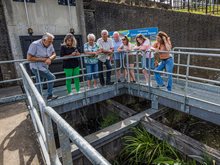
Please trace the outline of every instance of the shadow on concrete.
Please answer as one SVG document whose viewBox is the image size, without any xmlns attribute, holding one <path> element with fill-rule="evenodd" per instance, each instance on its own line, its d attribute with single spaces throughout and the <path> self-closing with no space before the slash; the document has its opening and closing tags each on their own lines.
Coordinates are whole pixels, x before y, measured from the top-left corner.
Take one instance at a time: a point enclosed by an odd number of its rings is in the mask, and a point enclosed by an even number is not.
<svg viewBox="0 0 220 165">
<path fill-rule="evenodd" d="M 10 152 L 15 152 L 17 151 L 19 156 L 17 157 L 13 157 L 14 160 L 15 158 L 16 164 L 25 165 L 38 164 L 43 165 L 44 163 L 41 156 L 40 147 L 38 144 L 36 134 L 33 127 L 32 123 L 30 119 L 27 119 L 23 121 L 16 128 L 9 133 L 1 143 L 0 146 L 0 165 L 4 165 L 4 163 L 8 161 L 6 160 L 11 160 L 13 158 L 11 158 L 7 156 L 11 156 L 3 153 L 7 150 Z"/>
<path fill-rule="evenodd" d="M 26 111 L 27 111 L 27 107 L 25 103 L 26 102 L 17 102 L 19 103 L 14 103 L 2 105 L 0 105 L 0 120 L 3 119 L 17 115 Z"/>
</svg>

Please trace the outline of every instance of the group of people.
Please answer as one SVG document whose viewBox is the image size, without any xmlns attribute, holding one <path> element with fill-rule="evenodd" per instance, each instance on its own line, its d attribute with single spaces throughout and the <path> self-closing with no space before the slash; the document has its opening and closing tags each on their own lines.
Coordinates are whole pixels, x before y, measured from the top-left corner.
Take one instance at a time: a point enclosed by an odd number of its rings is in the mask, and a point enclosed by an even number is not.
<svg viewBox="0 0 220 165">
<path fill-rule="evenodd" d="M 112 61 L 114 61 L 117 70 L 116 73 L 117 81 L 121 83 L 121 69 L 123 72 L 124 81 L 128 81 L 135 84 L 136 80 L 134 70 L 135 63 L 141 54 L 142 58 L 142 71 L 146 81 L 146 85 L 152 85 L 149 81 L 149 77 L 150 75 L 147 69 L 154 69 L 155 78 L 158 87 L 164 87 L 165 85 L 160 75 L 157 71 L 163 71 L 165 68 L 167 73 L 172 73 L 174 64 L 173 59 L 169 52 L 171 50 L 172 46 L 170 39 L 166 33 L 161 31 L 157 34 L 156 41 L 152 46 L 150 40 L 140 33 L 135 37 L 136 44 L 134 45 L 130 42 L 127 36 L 120 37 L 120 35 L 117 31 L 113 33 L 113 37 L 109 39 L 109 34 L 107 30 L 101 30 L 101 37 L 96 42 L 96 36 L 93 34 L 88 34 L 87 39 L 88 42 L 84 44 L 84 58 L 79 58 L 81 54 L 79 52 L 77 48 L 77 42 L 73 34 L 70 33 L 66 35 L 60 49 L 60 56 L 65 57 L 63 60 L 63 67 L 66 78 L 66 83 L 67 93 L 71 95 L 73 94 L 72 87 L 72 78 L 67 77 L 73 77 L 76 92 L 80 92 L 80 82 L 79 77 L 80 71 L 81 59 L 84 59 L 86 71 L 87 87 L 91 88 L 93 79 L 94 83 L 92 87 L 97 88 L 97 79 L 99 78 L 101 86 L 115 84 L 111 81 Z M 56 57 L 56 54 L 52 43 L 53 43 L 54 36 L 49 33 L 45 33 L 42 38 L 30 44 L 27 54 L 27 58 L 30 62 L 30 68 L 33 74 L 36 76 L 37 88 L 40 92 L 42 91 L 40 83 L 45 79 L 49 81 L 55 79 L 55 76 L 49 71 L 48 67 Z M 48 94 L 47 99 L 56 99 L 58 96 L 53 95 L 53 82 L 48 82 Z M 167 90 L 172 91 L 172 74 L 168 74 Z M 103 72 L 106 72 L 106 82 L 104 78 Z M 107 71 L 102 70 L 104 64 L 106 67 Z M 127 76 L 129 73 L 129 80 L 127 80 Z M 139 63 L 135 64 L 139 66 Z"/>
</svg>

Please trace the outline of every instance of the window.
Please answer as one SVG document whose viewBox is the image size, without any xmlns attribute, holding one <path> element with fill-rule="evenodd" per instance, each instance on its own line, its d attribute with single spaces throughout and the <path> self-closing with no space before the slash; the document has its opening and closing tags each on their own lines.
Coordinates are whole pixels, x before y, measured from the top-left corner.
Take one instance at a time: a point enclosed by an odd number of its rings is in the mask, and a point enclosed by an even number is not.
<svg viewBox="0 0 220 165">
<path fill-rule="evenodd" d="M 29 3 L 35 3 L 35 0 L 26 0 L 27 3 L 31 2 Z M 24 2 L 24 0 L 14 0 L 12 1 L 19 2 Z"/>
<path fill-rule="evenodd" d="M 58 4 L 61 5 L 68 5 L 68 0 L 58 0 Z M 76 0 L 69 0 L 70 6 L 76 6 L 75 1 Z"/>
</svg>

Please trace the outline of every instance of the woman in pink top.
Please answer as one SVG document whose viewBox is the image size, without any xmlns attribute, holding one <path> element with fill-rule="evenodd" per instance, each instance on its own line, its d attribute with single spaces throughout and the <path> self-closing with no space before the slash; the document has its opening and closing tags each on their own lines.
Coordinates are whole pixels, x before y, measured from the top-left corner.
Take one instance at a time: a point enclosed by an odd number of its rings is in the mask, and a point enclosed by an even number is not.
<svg viewBox="0 0 220 165">
<path fill-rule="evenodd" d="M 131 54 L 133 53 L 129 53 L 128 56 L 129 69 L 130 81 L 130 82 L 134 83 L 136 82 L 135 78 L 134 69 L 133 70 L 134 66 L 134 61 L 135 63 L 134 57 L 135 59 L 134 55 Z M 126 52 L 133 50 L 132 49 L 132 45 L 129 41 L 128 37 L 126 36 L 125 35 L 122 39 L 122 44 L 118 49 L 119 52 L 125 52 L 125 54 L 126 56 Z M 127 58 L 125 55 L 124 57 L 125 65 L 126 65 Z M 124 70 L 124 75 L 126 79 L 126 77 L 127 73 L 125 69 Z"/>
<path fill-rule="evenodd" d="M 149 85 L 148 83 L 150 75 L 148 73 L 147 69 L 154 69 L 154 55 L 149 52 L 144 52 L 142 55 L 142 66 L 143 70 L 142 71 L 145 77 L 146 83 L 146 85 L 148 85 L 152 86 L 151 81 Z M 150 42 L 148 38 L 145 38 L 142 34 L 138 34 L 136 37 L 136 45 L 134 49 L 142 51 L 149 51 L 151 46 L 150 47 Z M 150 60 L 150 67 L 149 64 L 149 58 Z"/>
<path fill-rule="evenodd" d="M 157 59 L 155 62 L 156 68 L 155 70 L 158 71 L 163 71 L 163 69 L 166 69 L 166 72 L 171 73 L 173 73 L 174 61 L 174 60 L 172 56 L 169 52 L 171 50 L 172 46 L 170 38 L 165 32 L 159 31 L 156 38 L 156 43 L 153 45 L 152 50 L 154 50 L 156 52 L 161 51 L 165 51 L 163 52 L 156 53 L 159 54 L 159 58 L 161 62 L 159 64 Z M 158 87 L 164 87 L 165 85 L 163 80 L 160 75 L 160 73 L 155 72 L 155 78 Z M 173 90 L 172 89 L 172 75 L 170 74 L 168 74 L 167 89 L 169 91 Z"/>
</svg>

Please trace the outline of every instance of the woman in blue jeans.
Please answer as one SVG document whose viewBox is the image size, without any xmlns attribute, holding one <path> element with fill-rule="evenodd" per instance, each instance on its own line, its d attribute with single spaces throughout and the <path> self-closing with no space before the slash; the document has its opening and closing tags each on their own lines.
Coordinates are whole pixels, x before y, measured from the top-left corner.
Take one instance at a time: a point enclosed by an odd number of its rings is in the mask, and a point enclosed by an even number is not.
<svg viewBox="0 0 220 165">
<path fill-rule="evenodd" d="M 98 59 L 97 57 L 100 52 L 99 53 L 99 48 L 96 42 L 95 41 L 96 38 L 94 34 L 88 34 L 87 38 L 88 40 L 88 42 L 84 44 L 84 51 L 86 55 L 89 55 L 89 57 L 86 57 L 84 58 L 86 66 L 86 71 L 88 75 L 87 76 L 87 84 L 89 89 L 91 87 L 91 83 L 92 77 L 94 80 L 94 88 L 98 87 L 97 86 L 97 83 L 98 73 L 94 73 L 97 72 L 98 72 Z M 95 74 L 90 74 L 93 73 Z"/>
<path fill-rule="evenodd" d="M 161 51 L 168 51 L 166 52 L 159 52 L 159 58 L 161 61 L 159 64 L 158 59 L 155 59 L 155 67 L 156 65 L 155 71 L 163 71 L 161 70 L 166 69 L 166 72 L 171 73 L 173 73 L 174 62 L 173 58 L 170 54 L 169 51 L 171 50 L 172 46 L 170 39 L 166 33 L 161 31 L 157 34 L 156 41 L 156 43 L 154 44 L 152 49 L 156 52 Z M 163 80 L 160 75 L 160 73 L 157 73 L 155 72 L 155 79 L 157 83 L 158 87 L 162 87 L 165 86 Z M 172 75 L 168 74 L 168 77 L 167 90 L 170 91 L 172 90 Z"/>
</svg>

